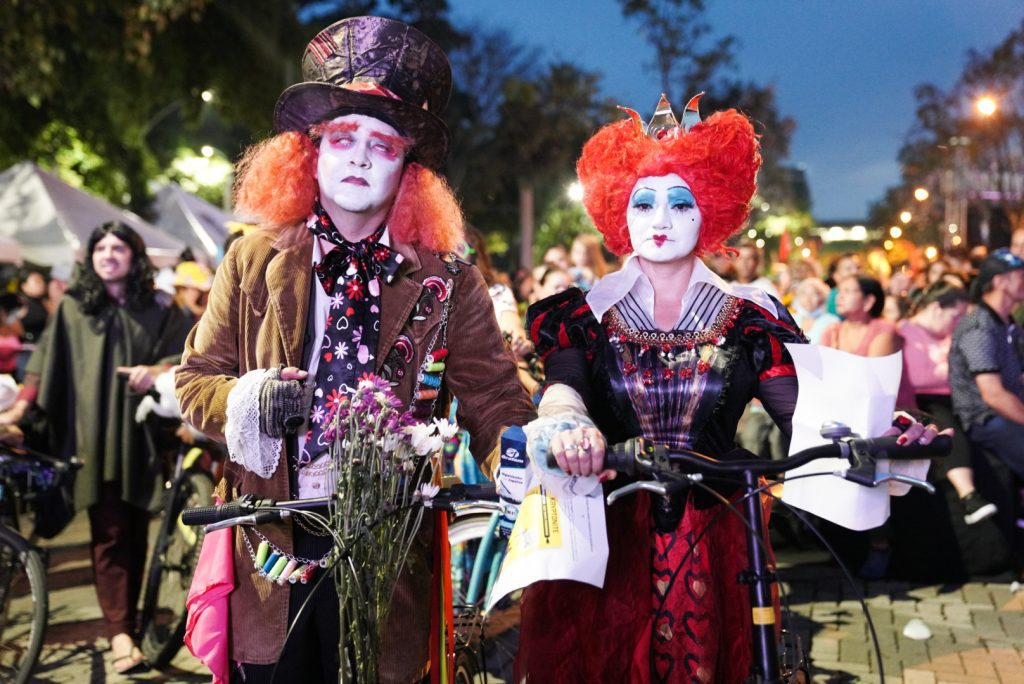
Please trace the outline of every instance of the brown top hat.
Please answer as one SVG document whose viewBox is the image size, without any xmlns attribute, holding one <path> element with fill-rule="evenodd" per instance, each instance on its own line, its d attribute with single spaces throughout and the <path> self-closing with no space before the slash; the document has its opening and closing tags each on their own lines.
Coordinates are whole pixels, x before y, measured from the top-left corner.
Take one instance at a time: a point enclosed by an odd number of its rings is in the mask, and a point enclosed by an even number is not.
<svg viewBox="0 0 1024 684">
<path fill-rule="evenodd" d="M 306 131 L 311 125 L 331 117 L 352 113 L 366 114 L 383 120 L 415 140 L 411 158 L 429 167 L 438 168 L 446 158 L 449 142 L 449 131 L 439 116 L 448 103 L 452 86 L 451 68 L 446 55 L 433 41 L 419 31 L 399 21 L 380 17 L 362 16 L 341 20 L 324 29 L 311 40 L 304 53 L 302 62 L 304 82 L 289 87 L 279 96 L 274 115 L 276 131 Z"/>
</svg>

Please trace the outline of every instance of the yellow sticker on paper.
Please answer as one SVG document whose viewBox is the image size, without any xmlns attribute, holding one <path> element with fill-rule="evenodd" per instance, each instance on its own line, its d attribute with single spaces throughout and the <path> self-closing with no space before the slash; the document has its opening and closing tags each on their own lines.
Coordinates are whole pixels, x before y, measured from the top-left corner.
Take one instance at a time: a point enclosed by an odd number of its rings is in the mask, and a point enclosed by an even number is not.
<svg viewBox="0 0 1024 684">
<path fill-rule="evenodd" d="M 506 559 L 507 562 L 540 549 L 561 547 L 563 542 L 560 513 L 557 500 L 538 486 L 529 490 L 520 507 L 516 523 L 510 537 Z"/>
</svg>

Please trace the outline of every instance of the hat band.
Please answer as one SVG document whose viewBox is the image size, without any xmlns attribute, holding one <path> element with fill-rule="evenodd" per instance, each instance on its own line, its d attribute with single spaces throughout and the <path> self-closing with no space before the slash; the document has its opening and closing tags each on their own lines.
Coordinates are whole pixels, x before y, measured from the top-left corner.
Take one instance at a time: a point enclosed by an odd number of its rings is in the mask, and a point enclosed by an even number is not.
<svg viewBox="0 0 1024 684">
<path fill-rule="evenodd" d="M 378 83 L 372 82 L 348 82 L 339 87 L 355 91 L 384 97 L 395 100 L 402 100 L 399 96 L 392 91 Z"/>
</svg>

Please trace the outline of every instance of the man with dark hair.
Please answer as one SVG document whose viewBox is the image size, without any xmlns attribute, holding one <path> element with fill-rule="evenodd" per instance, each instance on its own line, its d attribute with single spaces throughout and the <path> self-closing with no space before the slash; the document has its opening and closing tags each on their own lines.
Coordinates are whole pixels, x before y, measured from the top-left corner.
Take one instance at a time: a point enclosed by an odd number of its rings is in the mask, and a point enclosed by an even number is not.
<svg viewBox="0 0 1024 684">
<path fill-rule="evenodd" d="M 261 229 L 234 242 L 218 270 L 204 315 L 190 336 L 176 383 L 184 417 L 201 431 L 227 442 L 230 459 L 218 494 L 227 501 L 244 493 L 279 500 L 311 496 L 331 488 L 326 421 L 317 422 L 331 393 L 355 387 L 362 375 L 372 373 L 390 382 L 401 402 L 429 417 L 444 415 L 451 394 L 459 398 L 459 423 L 471 434 L 473 452 L 486 472 L 491 471 L 501 427 L 524 424 L 534 416 L 530 400 L 516 379 L 516 364 L 504 344 L 480 271 L 450 254 L 462 242 L 462 219 L 456 202 L 437 172 L 447 155 L 448 131 L 438 116 L 449 98 L 451 79 L 447 57 L 429 38 L 399 21 L 360 16 L 335 23 L 313 38 L 302 59 L 305 82 L 286 89 L 275 107 L 276 136 L 250 150 L 240 166 L 236 208 L 260 222 Z M 334 682 L 338 676 L 339 609 L 332 581 L 276 585 L 256 573 L 249 548 L 263 544 L 287 560 L 327 558 L 332 551 L 332 538 L 287 522 L 237 532 L 234 548 L 235 588 L 230 597 L 230 649 L 234 682 Z M 382 636 L 380 682 L 417 682 L 427 672 L 431 572 L 430 546 L 417 542 L 396 588 Z M 313 591 L 289 638 L 286 632 Z"/>
<path fill-rule="evenodd" d="M 1020 477 L 1024 477 L 1024 386 L 1021 361 L 1015 350 L 1015 339 L 1019 332 L 1008 316 L 1013 308 L 1024 299 L 1024 261 L 1004 248 L 996 250 L 981 263 L 971 291 L 976 306 L 959 322 L 954 332 L 949 361 L 951 393 L 955 410 L 971 441 L 989 450 Z"/>
<path fill-rule="evenodd" d="M 110 222 L 94 230 L 87 244 L 84 260 L 28 363 L 24 387 L 13 407 L 0 415 L 0 424 L 18 423 L 34 401 L 45 411 L 51 451 L 57 457 L 79 456 L 83 464 L 74 481 L 74 507 L 88 510 L 91 536 L 91 552 L 97 594 L 111 646 L 113 671 L 121 675 L 144 667 L 144 657 L 132 638 L 136 629 L 136 611 L 146 559 L 149 516 L 147 512 L 159 475 L 151 453 L 148 459 L 141 426 L 133 418 L 142 395 L 152 387 L 155 377 L 179 360 L 188 328 L 180 309 L 162 305 L 154 295 L 153 270 L 141 238 L 128 226 Z M 60 532 L 60 523 L 47 516 L 37 518 L 37 533 L 50 537 Z"/>
</svg>

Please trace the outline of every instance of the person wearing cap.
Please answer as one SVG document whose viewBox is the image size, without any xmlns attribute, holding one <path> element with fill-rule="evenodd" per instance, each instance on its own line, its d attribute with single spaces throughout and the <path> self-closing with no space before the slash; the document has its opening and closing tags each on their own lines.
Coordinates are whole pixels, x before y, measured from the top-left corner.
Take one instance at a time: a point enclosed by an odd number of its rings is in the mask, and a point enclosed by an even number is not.
<svg viewBox="0 0 1024 684">
<path fill-rule="evenodd" d="M 444 52 L 425 35 L 399 21 L 360 16 L 334 23 L 311 39 L 303 57 L 304 82 L 284 90 L 274 111 L 277 135 L 249 150 L 239 165 L 236 210 L 262 227 L 233 243 L 217 271 L 206 312 L 190 335 L 176 382 L 184 419 L 205 433 L 227 442 L 230 459 L 217 495 L 228 501 L 244 493 L 279 500 L 322 495 L 316 467 L 327 459 L 328 442 L 316 418 L 328 391 L 355 384 L 367 372 L 386 379 L 407 407 L 429 417 L 442 415 L 450 394 L 459 398 L 459 424 L 470 433 L 474 451 L 486 473 L 502 426 L 527 423 L 534 413 L 497 325 L 484 281 L 477 269 L 451 255 L 464 238 L 459 205 L 437 172 L 446 156 L 450 136 L 439 116 L 451 92 L 450 66 Z M 229 634 L 233 681 L 337 681 L 338 671 L 338 603 L 332 582 L 322 582 L 286 641 L 286 631 L 317 582 L 275 585 L 260 577 L 248 550 L 265 542 L 271 551 L 290 559 L 318 559 L 330 552 L 331 539 L 288 521 L 236 532 Z M 380 681 L 417 682 L 427 673 L 430 594 L 430 529 L 425 529 L 397 586 L 382 637 Z M 429 354 L 446 356 L 438 388 L 423 387 L 418 372 Z M 307 380 L 312 387 L 312 406 L 304 391 Z M 295 430 L 295 421 L 306 418 L 308 426 Z"/>
<path fill-rule="evenodd" d="M 206 310 L 209 292 L 213 281 L 213 273 L 203 264 L 193 261 L 184 261 L 175 266 L 172 284 L 174 289 L 174 304 L 182 309 L 191 324 L 196 323 Z"/>
<path fill-rule="evenodd" d="M 949 361 L 949 378 L 954 409 L 972 442 L 988 450 L 1003 461 L 1019 477 L 1024 477 L 1024 385 L 1021 360 L 1015 350 L 1019 331 L 1010 319 L 1010 311 L 1024 300 L 1024 259 L 1001 247 L 983 260 L 977 276 L 971 285 L 971 295 L 976 304 L 961 320 L 954 331 Z"/>
</svg>

